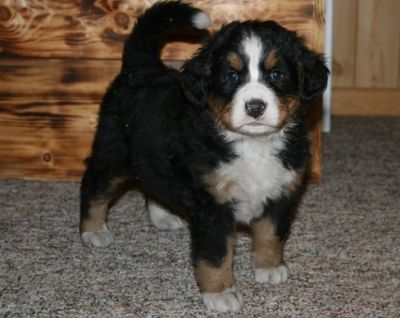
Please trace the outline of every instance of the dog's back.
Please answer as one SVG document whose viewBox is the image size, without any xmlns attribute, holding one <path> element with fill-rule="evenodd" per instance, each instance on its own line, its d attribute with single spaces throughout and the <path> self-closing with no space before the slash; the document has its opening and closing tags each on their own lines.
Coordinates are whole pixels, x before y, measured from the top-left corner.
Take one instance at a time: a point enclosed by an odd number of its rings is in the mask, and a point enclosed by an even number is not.
<svg viewBox="0 0 400 318">
<path fill-rule="evenodd" d="M 177 132 L 181 128 L 178 122 L 186 106 L 182 93 L 180 72 L 164 65 L 160 57 L 163 41 L 168 32 L 174 29 L 202 29 L 210 26 L 211 20 L 204 12 L 189 5 L 176 1 L 157 3 L 140 15 L 131 34 L 127 39 L 124 46 L 121 71 L 112 82 L 104 97 L 100 108 L 98 125 L 93 144 L 91 156 L 86 160 L 87 168 L 82 180 L 81 193 L 81 230 L 83 240 L 90 245 L 103 246 L 111 243 L 111 238 L 105 224 L 108 206 L 126 182 L 134 182 L 144 189 L 157 189 L 161 199 L 166 189 L 170 192 L 165 198 L 171 204 L 171 193 L 176 193 L 175 197 L 184 200 L 183 185 L 174 177 L 184 178 L 185 172 L 176 173 L 182 164 L 171 159 L 171 153 L 179 157 L 178 148 L 182 148 Z M 170 165 L 176 165 L 173 170 Z"/>
</svg>

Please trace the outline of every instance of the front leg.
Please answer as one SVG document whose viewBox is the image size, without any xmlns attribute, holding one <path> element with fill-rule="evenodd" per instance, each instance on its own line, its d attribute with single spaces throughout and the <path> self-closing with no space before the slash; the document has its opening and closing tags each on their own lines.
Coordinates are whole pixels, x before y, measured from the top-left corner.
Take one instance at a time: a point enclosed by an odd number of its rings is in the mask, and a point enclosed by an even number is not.
<svg viewBox="0 0 400 318">
<path fill-rule="evenodd" d="M 234 244 L 234 223 L 233 214 L 228 209 L 220 208 L 222 209 L 208 207 L 207 212 L 201 211 L 196 212 L 191 221 L 192 247 L 195 277 L 205 304 L 208 308 L 219 312 L 238 311 L 242 303 L 242 298 L 240 294 L 236 289 L 234 283 L 233 266 Z"/>
<path fill-rule="evenodd" d="M 284 246 L 290 230 L 303 190 L 302 182 L 303 174 L 300 173 L 293 184 L 286 188 L 280 199 L 272 200 L 268 200 L 264 208 L 264 212 L 262 217 L 255 220 L 250 224 L 253 238 L 253 259 L 255 270 L 255 277 L 257 282 L 268 282 L 274 284 L 285 282 L 288 278 L 289 272 L 283 258 Z"/>
<path fill-rule="evenodd" d="M 253 259 L 255 270 L 255 277 L 257 282 L 277 284 L 286 281 L 288 278 L 288 269 L 283 259 L 284 240 L 279 237 L 276 232 L 276 228 L 270 218 L 264 217 L 255 221 L 251 224 L 251 228 L 253 239 Z"/>
</svg>

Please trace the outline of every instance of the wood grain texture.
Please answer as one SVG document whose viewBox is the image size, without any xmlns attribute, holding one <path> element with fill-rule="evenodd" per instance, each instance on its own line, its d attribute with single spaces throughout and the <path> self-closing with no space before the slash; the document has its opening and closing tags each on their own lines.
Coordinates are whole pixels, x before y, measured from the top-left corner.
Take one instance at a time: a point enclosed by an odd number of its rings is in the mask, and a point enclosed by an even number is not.
<svg viewBox="0 0 400 318">
<path fill-rule="evenodd" d="M 309 168 L 309 172 L 311 181 L 317 183 L 321 182 L 322 178 L 322 120 L 321 122 L 322 114 L 322 97 L 321 99 L 316 100 L 313 106 L 313 111 L 310 112 L 309 121 L 311 145 L 311 162 Z M 315 6 L 313 16 L 313 30 L 314 36 L 312 45 L 313 49 L 319 52 L 324 52 L 324 43 L 325 21 L 325 0 L 316 0 L 314 4 Z"/>
<path fill-rule="evenodd" d="M 0 53 L 4 55 L 15 55 L 28 57 L 65 58 L 82 58 L 119 59 L 125 37 L 130 31 L 135 22 L 135 17 L 157 0 L 125 1 L 100 0 L 92 1 L 52 1 L 38 0 L 8 1 L 2 0 L 0 7 Z M 217 29 L 224 23 L 234 20 L 257 19 L 271 19 L 276 20 L 289 28 L 297 31 L 311 43 L 313 42 L 313 0 L 258 0 L 220 1 L 205 0 L 194 2 L 197 6 L 207 11 L 214 21 L 213 30 Z M 199 43 L 190 43 L 177 42 L 166 46 L 163 52 L 163 58 L 180 60 L 188 58 L 198 47 Z"/>
<path fill-rule="evenodd" d="M 25 59 L 4 58 L 0 60 L 0 96 L 4 98 L 8 97 L 30 96 L 39 100 L 43 99 L 64 97 L 69 98 L 78 98 L 82 96 L 93 96 L 97 99 L 101 98 L 105 92 L 105 88 L 109 85 L 110 81 L 118 74 L 121 64 L 121 60 L 102 61 L 104 60 L 62 59 Z"/>
<path fill-rule="evenodd" d="M 98 103 L 86 98 L 71 100 L 42 100 L 35 102 L 29 97 L 15 97 L 0 101 L 0 177 L 5 178 L 57 179 L 74 180 L 79 179 L 83 169 L 83 160 L 89 153 L 92 138 L 96 123 L 96 115 L 98 108 Z"/>
<path fill-rule="evenodd" d="M 396 88 L 398 83 L 399 58 L 400 42 L 400 2 L 397 0 L 363 0 L 361 5 L 359 1 L 358 18 L 358 26 L 355 87 Z"/>
<path fill-rule="evenodd" d="M 314 7 L 311 21 L 312 25 L 312 33 L 313 35 L 311 39 L 310 45 L 315 51 L 323 53 L 324 51 L 324 43 L 325 21 L 325 0 L 314 0 Z"/>
<path fill-rule="evenodd" d="M 309 178 L 311 182 L 316 183 L 320 183 L 322 180 L 322 126 L 321 122 L 322 114 L 322 98 L 318 98 L 312 106 L 312 111 L 310 111 L 310 115 L 308 117 L 308 125 L 310 130 L 309 134 L 311 142 L 311 160 L 309 166 Z"/>
<path fill-rule="evenodd" d="M 99 104 L 109 82 L 119 70 L 120 61 L 83 60 L 13 59 L 1 59 L 0 65 L 0 177 L 7 178 L 60 179 L 79 179 L 84 167 L 83 162 L 88 155 L 97 121 L 97 115 Z"/>
<path fill-rule="evenodd" d="M 400 116 L 400 89 L 356 89 L 358 88 L 345 89 L 335 88 L 333 91 L 333 98 L 332 102 L 333 106 L 332 111 L 334 115 L 341 116 L 358 116 L 362 114 L 366 116 Z"/>
<path fill-rule="evenodd" d="M 357 29 L 357 0 L 336 0 L 334 3 L 334 13 L 333 52 L 333 87 L 353 87 L 355 80 L 355 64 Z"/>
</svg>

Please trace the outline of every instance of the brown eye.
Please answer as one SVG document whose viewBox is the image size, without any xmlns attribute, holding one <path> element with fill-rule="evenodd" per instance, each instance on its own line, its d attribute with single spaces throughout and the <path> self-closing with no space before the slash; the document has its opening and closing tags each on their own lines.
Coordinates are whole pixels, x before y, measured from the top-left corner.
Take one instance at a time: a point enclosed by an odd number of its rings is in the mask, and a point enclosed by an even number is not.
<svg viewBox="0 0 400 318">
<path fill-rule="evenodd" d="M 238 81 L 239 77 L 238 73 L 234 71 L 231 71 L 227 73 L 227 80 L 231 82 L 235 82 Z"/>
</svg>

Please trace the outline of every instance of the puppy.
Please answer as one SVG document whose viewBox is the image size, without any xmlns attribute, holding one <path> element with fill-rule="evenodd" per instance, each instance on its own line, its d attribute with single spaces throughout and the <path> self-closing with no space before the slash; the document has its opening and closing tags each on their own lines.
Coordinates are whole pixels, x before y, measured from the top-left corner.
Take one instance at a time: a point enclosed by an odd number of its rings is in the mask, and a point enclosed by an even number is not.
<svg viewBox="0 0 400 318">
<path fill-rule="evenodd" d="M 326 86 L 328 71 L 321 56 L 309 50 L 296 34 L 271 21 L 231 22 L 214 34 L 202 48 L 179 71 L 166 67 L 159 58 L 165 34 L 173 28 L 204 29 L 211 24 L 210 18 L 202 11 L 184 3 L 172 1 L 158 3 L 141 15 L 124 48 L 122 70 L 112 83 L 102 102 L 97 130 L 81 186 L 81 215 L 80 230 L 83 243 L 100 248 L 112 244 L 112 236 L 106 224 L 109 206 L 126 186 L 137 186 L 147 195 L 150 220 L 159 229 L 175 229 L 183 226 L 183 222 L 169 210 L 186 210 L 190 224 L 193 263 L 196 280 L 206 306 L 217 311 L 238 311 L 243 300 L 235 285 L 234 276 L 232 272 L 236 223 L 243 223 L 250 226 L 253 242 L 253 259 L 256 282 L 278 284 L 288 279 L 288 269 L 283 258 L 283 249 L 303 186 L 303 180 L 310 155 L 308 133 L 304 118 L 305 112 L 313 98 L 321 94 Z"/>
</svg>

